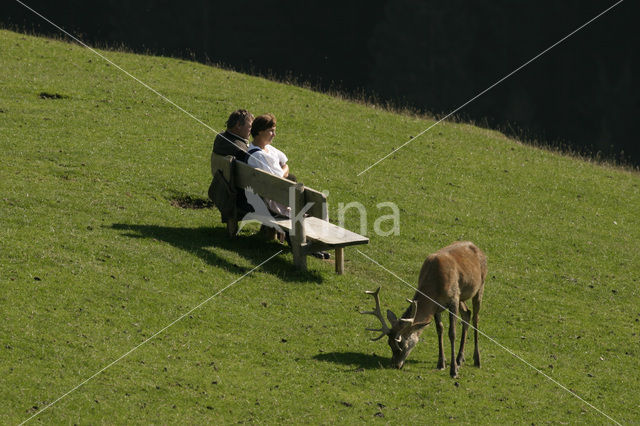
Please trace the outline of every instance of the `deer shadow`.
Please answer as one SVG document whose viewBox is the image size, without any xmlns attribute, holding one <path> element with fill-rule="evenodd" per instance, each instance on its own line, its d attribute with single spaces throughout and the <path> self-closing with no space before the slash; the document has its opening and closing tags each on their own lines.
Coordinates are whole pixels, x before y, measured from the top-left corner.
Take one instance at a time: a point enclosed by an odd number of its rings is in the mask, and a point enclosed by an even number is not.
<svg viewBox="0 0 640 426">
<path fill-rule="evenodd" d="M 321 353 L 313 356 L 313 359 L 325 362 L 331 362 L 353 367 L 353 370 L 366 370 L 391 368 L 391 358 L 379 356 L 374 353 L 370 355 L 356 352 L 330 352 L 328 353 Z M 406 360 L 405 364 L 421 363 L 418 361 Z"/>
<path fill-rule="evenodd" d="M 251 271 L 254 266 L 242 266 L 232 262 L 217 254 L 212 248 L 216 247 L 235 252 L 246 259 L 253 265 L 257 265 L 263 262 L 268 258 L 268 254 L 274 254 L 280 250 L 289 251 L 288 247 L 276 242 L 264 242 L 251 235 L 240 235 L 234 239 L 230 239 L 225 228 L 207 227 L 173 227 L 153 225 L 114 223 L 109 228 L 123 232 L 126 237 L 163 241 L 175 247 L 188 252 L 200 258 L 210 265 L 233 273 L 242 275 Z M 275 275 L 280 279 L 287 282 L 322 282 L 321 275 L 314 271 L 297 271 L 293 264 L 280 256 L 276 256 L 259 268 L 263 271 Z"/>
</svg>

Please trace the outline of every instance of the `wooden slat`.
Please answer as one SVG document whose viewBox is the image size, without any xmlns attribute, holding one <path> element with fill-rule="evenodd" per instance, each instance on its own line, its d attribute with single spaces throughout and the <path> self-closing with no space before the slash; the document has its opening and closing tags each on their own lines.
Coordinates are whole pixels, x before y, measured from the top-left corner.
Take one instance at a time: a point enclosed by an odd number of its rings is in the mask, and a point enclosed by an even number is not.
<svg viewBox="0 0 640 426">
<path fill-rule="evenodd" d="M 262 170 L 253 168 L 242 162 L 235 161 L 235 186 L 242 188 L 251 187 L 255 193 L 279 203 L 288 206 L 290 205 L 289 194 L 289 188 L 295 188 L 294 182 L 278 177 Z"/>
<path fill-rule="evenodd" d="M 252 187 L 255 193 L 284 205 L 290 206 L 289 192 L 291 188 L 295 187 L 295 183 L 286 179 L 280 178 L 262 170 L 254 168 L 237 160 L 234 164 L 235 168 L 235 185 L 240 188 Z M 321 192 L 305 187 L 304 190 L 304 197 L 305 205 L 311 202 L 311 208 L 306 212 L 310 215 L 324 220 L 328 220 L 328 216 L 327 197 Z M 229 176 L 230 164 L 226 158 L 213 153 L 212 160 L 212 173 L 221 168 L 225 177 L 229 180 Z"/>
</svg>

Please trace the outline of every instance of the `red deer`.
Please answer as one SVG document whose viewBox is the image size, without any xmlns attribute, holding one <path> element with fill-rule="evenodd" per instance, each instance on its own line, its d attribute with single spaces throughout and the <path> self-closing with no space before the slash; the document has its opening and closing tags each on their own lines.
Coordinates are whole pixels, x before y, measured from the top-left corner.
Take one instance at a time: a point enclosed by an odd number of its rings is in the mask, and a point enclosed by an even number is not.
<svg viewBox="0 0 640 426">
<path fill-rule="evenodd" d="M 382 323 L 381 329 L 366 329 L 370 331 L 381 331 L 381 336 L 370 339 L 376 341 L 388 335 L 388 343 L 392 351 L 392 366 L 401 369 L 408 356 L 419 340 L 419 336 L 427 325 L 435 318 L 439 347 L 438 369 L 444 369 L 446 365 L 442 336 L 444 328 L 441 318 L 442 311 L 449 309 L 449 337 L 451 344 L 451 358 L 450 373 L 451 377 L 457 377 L 459 367 L 464 361 L 464 349 L 471 313 L 464 301 L 472 298 L 473 306 L 473 320 L 475 347 L 474 354 L 474 365 L 480 367 L 480 358 L 478 346 L 478 317 L 484 289 L 484 283 L 487 272 L 487 263 L 485 254 L 471 242 L 456 242 L 428 256 L 422 266 L 419 277 L 417 290 L 412 300 L 407 299 L 411 304 L 399 320 L 392 311 L 387 310 L 387 317 L 391 324 L 389 329 L 380 311 L 379 290 L 365 292 L 374 296 L 376 310 L 362 313 L 375 315 Z M 458 312 L 462 319 L 462 333 L 459 351 L 456 359 L 454 347 Z"/>
</svg>

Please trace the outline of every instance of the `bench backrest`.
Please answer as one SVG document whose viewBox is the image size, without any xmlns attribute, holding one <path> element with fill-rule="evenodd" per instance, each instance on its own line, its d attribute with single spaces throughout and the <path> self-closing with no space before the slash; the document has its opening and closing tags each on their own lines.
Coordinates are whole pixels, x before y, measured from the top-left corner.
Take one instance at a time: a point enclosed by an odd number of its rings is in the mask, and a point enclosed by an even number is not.
<svg viewBox="0 0 640 426">
<path fill-rule="evenodd" d="M 262 170 L 254 168 L 240 161 L 234 161 L 233 157 L 213 154 L 211 165 L 213 174 L 217 170 L 221 170 L 225 178 L 232 183 L 238 188 L 243 189 L 247 187 L 251 187 L 254 193 L 291 208 L 290 191 L 296 187 L 296 183 L 276 176 Z M 328 220 L 328 216 L 327 197 L 323 193 L 304 186 L 303 197 L 304 205 L 311 204 L 308 214 L 323 220 Z"/>
</svg>

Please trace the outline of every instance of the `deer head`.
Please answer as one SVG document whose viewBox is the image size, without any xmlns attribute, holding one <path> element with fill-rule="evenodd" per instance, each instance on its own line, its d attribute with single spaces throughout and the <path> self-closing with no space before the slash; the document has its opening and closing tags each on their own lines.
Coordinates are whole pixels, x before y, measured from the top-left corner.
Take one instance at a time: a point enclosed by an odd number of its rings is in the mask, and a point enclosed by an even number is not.
<svg viewBox="0 0 640 426">
<path fill-rule="evenodd" d="M 376 304 L 374 311 L 359 312 L 362 314 L 369 314 L 373 315 L 379 319 L 381 323 L 381 328 L 377 329 L 367 328 L 368 331 L 376 331 L 381 332 L 381 335 L 370 340 L 376 341 L 388 335 L 388 343 L 392 351 L 392 365 L 396 368 L 401 369 L 406 359 L 419 340 L 419 335 L 415 332 L 421 328 L 426 324 L 414 324 L 417 311 L 417 302 L 414 300 L 406 299 L 411 304 L 403 317 L 398 319 L 392 311 L 387 310 L 387 317 L 392 327 L 388 327 L 382 315 L 380 307 L 379 295 L 380 287 L 375 291 L 366 291 L 365 293 L 373 296 Z"/>
</svg>

